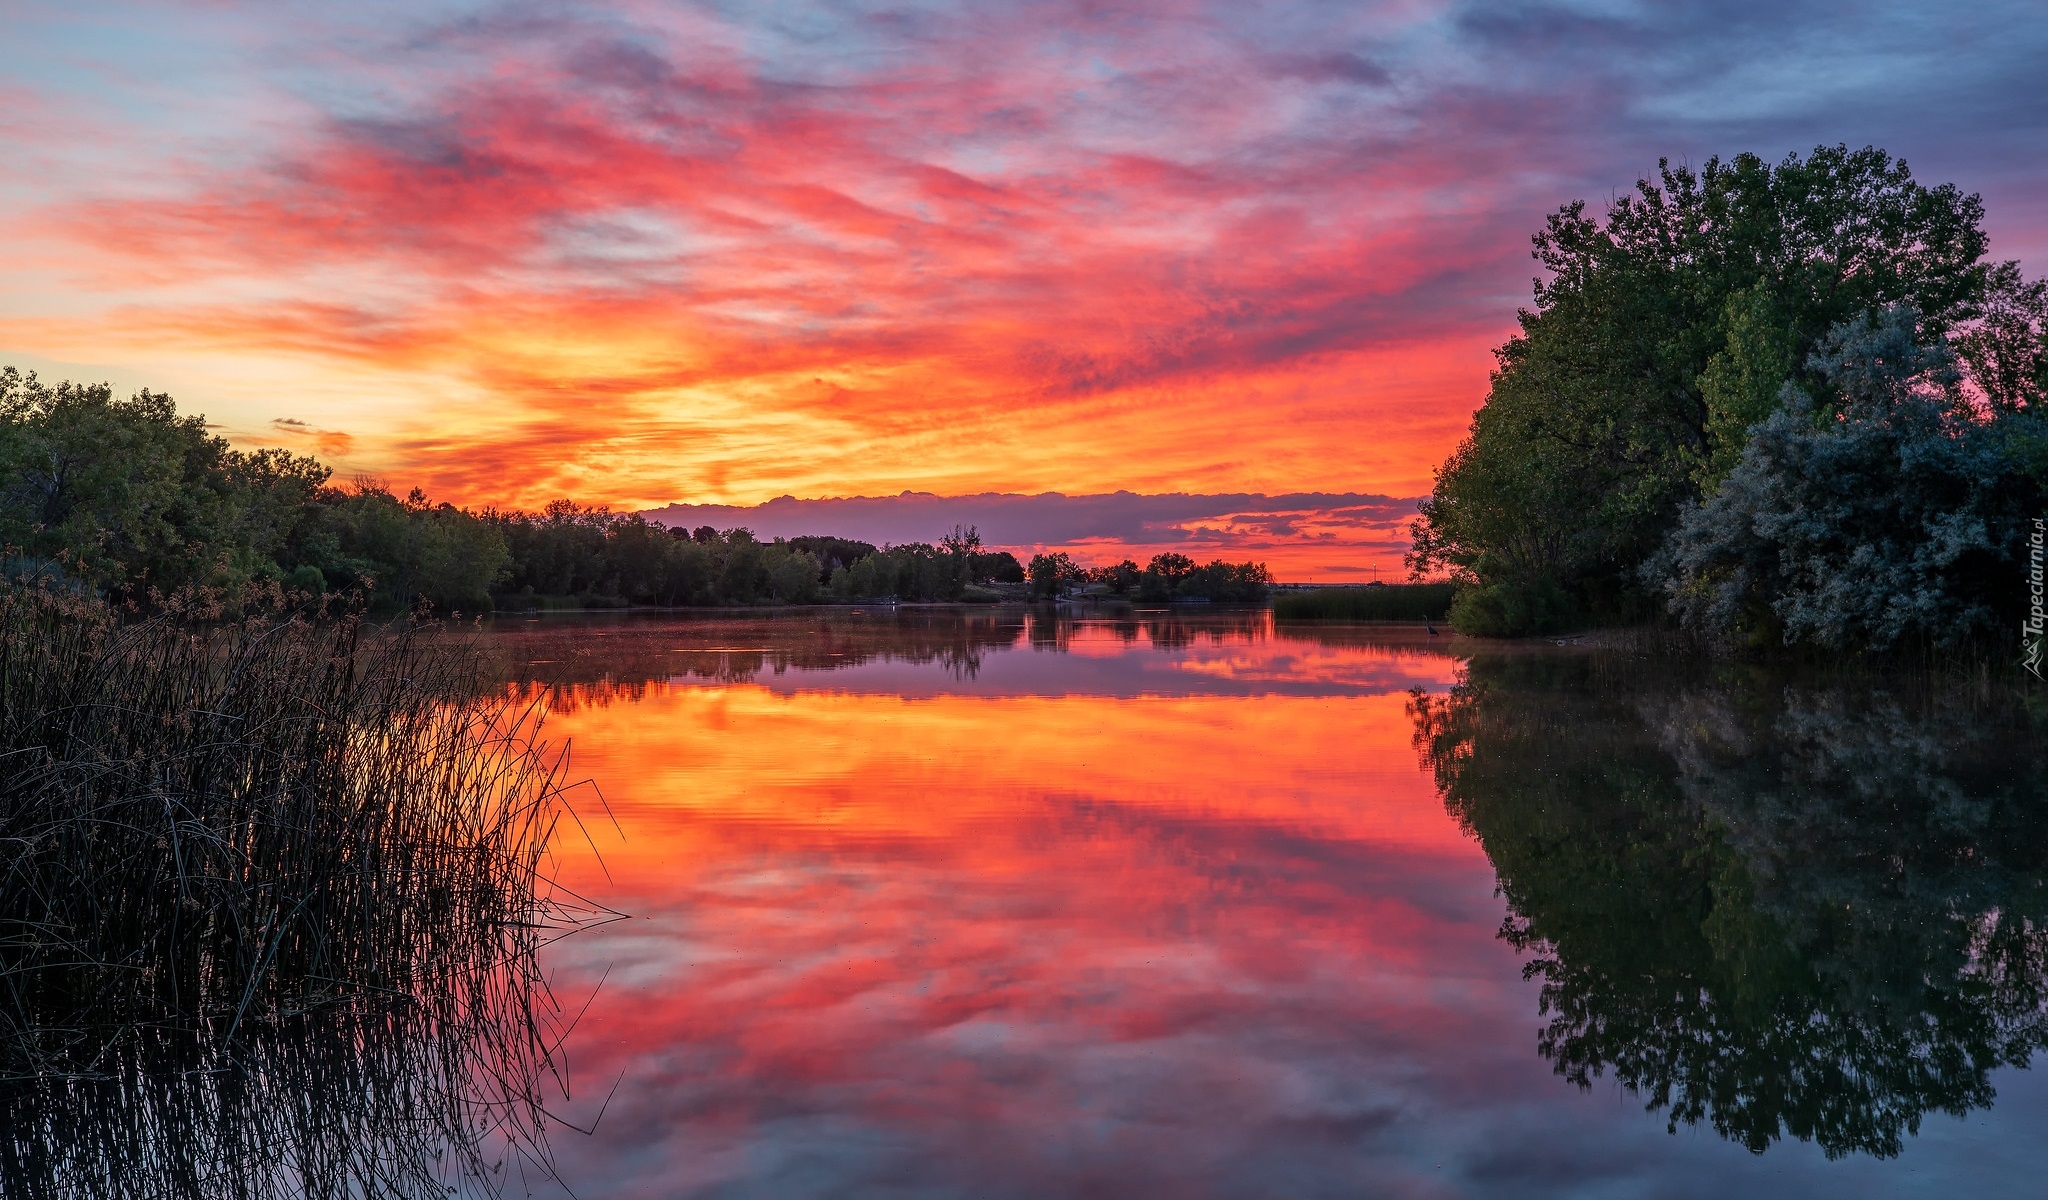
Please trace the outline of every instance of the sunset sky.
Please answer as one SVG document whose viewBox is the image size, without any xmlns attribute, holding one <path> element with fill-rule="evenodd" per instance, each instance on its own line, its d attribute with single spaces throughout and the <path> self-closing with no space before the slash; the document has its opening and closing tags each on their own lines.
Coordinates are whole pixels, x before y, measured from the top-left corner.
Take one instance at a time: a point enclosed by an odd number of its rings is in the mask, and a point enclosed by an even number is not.
<svg viewBox="0 0 2048 1200">
<path fill-rule="evenodd" d="M 1418 496 L 1483 395 L 1487 364 L 1529 291 L 1528 235 L 1558 202 L 1611 196 L 1658 160 L 1875 143 L 1986 199 L 1993 256 L 2048 269 L 2048 24 L 2038 4 L 1146 3 L 47 4 L 18 0 L 1 11 L 0 363 L 169 392 L 240 444 L 281 444 L 457 502 L 532 505 L 560 496 L 623 507 L 926 493 L 1315 493 Z"/>
</svg>

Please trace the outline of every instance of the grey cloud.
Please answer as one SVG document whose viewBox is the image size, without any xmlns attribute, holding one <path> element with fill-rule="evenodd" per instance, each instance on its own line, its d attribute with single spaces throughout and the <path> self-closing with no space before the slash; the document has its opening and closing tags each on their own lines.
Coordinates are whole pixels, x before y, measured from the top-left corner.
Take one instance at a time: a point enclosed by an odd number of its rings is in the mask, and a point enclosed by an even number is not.
<svg viewBox="0 0 2048 1200">
<path fill-rule="evenodd" d="M 1267 537 L 1309 539 L 1295 528 L 1305 516 L 1365 528 L 1403 527 L 1416 511 L 1416 499 L 1354 493 L 1236 494 L 1138 494 L 1130 492 L 1072 496 L 1051 492 L 1034 495 L 995 493 L 950 497 L 907 491 L 895 496 L 798 500 L 788 495 L 754 506 L 674 504 L 646 512 L 649 518 L 671 526 L 747 527 L 763 538 L 813 534 L 849 537 L 881 544 L 935 540 L 956 525 L 974 525 L 988 545 L 1015 547 L 1110 542 L 1148 545 L 1221 543 L 1232 539 L 1199 536 L 1183 527 L 1188 523 L 1238 517 Z"/>
</svg>

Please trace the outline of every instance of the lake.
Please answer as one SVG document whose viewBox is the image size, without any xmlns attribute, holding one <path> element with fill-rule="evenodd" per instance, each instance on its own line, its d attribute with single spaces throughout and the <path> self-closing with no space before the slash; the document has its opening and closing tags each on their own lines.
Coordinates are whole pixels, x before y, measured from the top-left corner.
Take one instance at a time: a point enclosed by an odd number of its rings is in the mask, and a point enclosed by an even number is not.
<svg viewBox="0 0 2048 1200">
<path fill-rule="evenodd" d="M 521 693 L 545 699 L 549 740 L 570 746 L 585 834 L 562 842 L 561 879 L 630 918 L 569 936 L 547 950 L 559 1001 L 585 1010 L 566 1046 L 573 1092 L 561 1113 L 596 1129 L 552 1138 L 560 1175 L 583 1197 L 1933 1196 L 2034 1194 L 2048 1162 L 2048 1086 L 2021 1065 L 2047 1038 L 2048 788 L 2035 746 L 2043 715 L 1995 688 L 1790 677 L 1571 646 L 1485 647 L 1397 627 L 1276 627 L 1266 612 L 1143 612 L 1080 618 L 1032 612 L 868 609 L 740 617 L 568 617 L 499 622 L 488 642 Z"/>
</svg>

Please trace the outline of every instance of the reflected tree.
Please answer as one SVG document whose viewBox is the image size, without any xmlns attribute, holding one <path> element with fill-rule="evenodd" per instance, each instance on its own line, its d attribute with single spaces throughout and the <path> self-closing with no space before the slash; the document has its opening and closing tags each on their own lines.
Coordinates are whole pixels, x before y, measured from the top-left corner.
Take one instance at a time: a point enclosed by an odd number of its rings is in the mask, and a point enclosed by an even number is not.
<svg viewBox="0 0 2048 1200">
<path fill-rule="evenodd" d="M 1500 935 L 1528 957 L 1525 974 L 1542 982 L 1540 1052 L 1582 1089 L 1607 1072 L 1676 1125 L 1702 1122 L 1758 1153 L 1785 1135 L 1816 1142 L 1827 1154 L 1896 1155 L 1927 1112 L 1963 1113 L 1993 1102 L 1992 1070 L 2026 1063 L 2048 1036 L 2043 1003 L 2048 950 L 2048 795 L 2041 766 L 2014 748 L 2029 731 L 2024 706 L 1956 688 L 1800 687 L 1764 673 L 1672 679 L 1673 669 L 1629 659 L 1501 657 L 1477 659 L 1450 695 L 1411 697 L 1417 744 L 1451 812 L 1486 848 L 1510 911 Z"/>
</svg>

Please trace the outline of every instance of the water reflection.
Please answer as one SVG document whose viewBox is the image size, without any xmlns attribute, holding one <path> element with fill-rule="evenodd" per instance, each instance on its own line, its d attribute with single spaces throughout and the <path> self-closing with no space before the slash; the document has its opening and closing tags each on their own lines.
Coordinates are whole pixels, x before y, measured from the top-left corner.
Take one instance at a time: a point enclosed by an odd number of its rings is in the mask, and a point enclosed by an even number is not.
<svg viewBox="0 0 2048 1200">
<path fill-rule="evenodd" d="M 234 1197 L 428 1197 L 529 1194 L 532 1185 L 552 1181 L 543 1094 L 559 1080 L 546 1013 L 533 1009 L 530 995 L 505 995 L 459 1014 L 453 1005 L 394 1004 L 371 1010 L 324 1011 L 241 1029 L 233 1046 L 220 1046 L 217 1030 L 154 1030 L 121 1044 L 81 1073 L 19 1077 L 0 1082 L 0 1195 L 25 1198 Z"/>
<path fill-rule="evenodd" d="M 2024 1064 L 2048 1039 L 2048 773 L 2025 745 L 2039 734 L 2022 703 L 1961 687 L 1799 684 L 1765 674 L 1724 673 L 1673 680 L 1671 671 L 1590 657 L 1476 658 L 1467 680 L 1446 696 L 1417 695 L 1411 705 L 1418 740 L 1449 809 L 1484 845 L 1512 911 L 1501 932 L 1542 984 L 1540 1052 L 1581 1088 L 1607 1072 L 1677 1124 L 1702 1122 L 1758 1153 L 1785 1135 L 1816 1142 L 1827 1154 L 1897 1155 L 1930 1111 L 1960 1114 L 1992 1103 L 1994 1069 Z"/>
<path fill-rule="evenodd" d="M 830 690 L 922 697 L 950 694 L 1005 696 L 1021 695 L 1380 694 L 1439 683 L 1453 664 L 1446 642 L 1419 629 L 1322 626 L 1276 629 L 1267 611 L 1182 612 L 1132 609 L 1080 615 L 1048 610 L 873 609 L 756 616 L 555 618 L 500 624 L 486 642 L 508 681 L 547 692 L 558 707 L 644 698 L 652 688 L 758 684 L 779 692 Z"/>
<path fill-rule="evenodd" d="M 558 684 L 686 678 L 717 682 L 745 682 L 766 674 L 844 670 L 881 660 L 932 667 L 953 679 L 974 679 L 991 653 L 1026 646 L 1039 651 L 1067 652 L 1096 643 L 1178 650 L 1200 643 L 1263 642 L 1271 633 L 1270 615 L 1260 610 L 1226 611 L 1195 618 L 1168 610 L 1125 610 L 1080 616 L 1068 611 L 1018 609 L 988 610 L 876 608 L 825 611 L 819 615 L 622 618 L 573 621 L 538 619 L 500 626 L 492 643 L 510 669 Z"/>
<path fill-rule="evenodd" d="M 1326 683 L 1284 666 L 1325 646 L 1275 637 L 1262 619 L 1017 622 L 1013 648 L 987 655 L 975 681 L 892 660 L 741 682 L 648 679 L 635 699 L 596 703 L 602 684 L 573 688 L 550 725 L 604 792 L 625 833 L 605 846 L 608 900 L 636 920 L 562 947 L 563 978 L 608 980 L 573 1051 L 591 1075 L 623 1080 L 596 1142 L 564 1171 L 584 1192 L 794 1196 L 908 1193 L 975 1196 L 1248 1194 L 1290 1177 L 1310 1196 L 1435 1169 L 1359 1151 L 1360 1140 L 1397 1138 L 1433 1105 L 1402 1102 L 1415 1048 L 1474 1034 L 1474 1005 L 1446 993 L 1487 994 L 1491 944 L 1453 931 L 1493 928 L 1492 878 L 1416 769 L 1403 708 L 1410 685 L 1449 686 L 1455 660 L 1388 649 L 1353 661 Z M 713 623 L 660 630 L 677 645 L 750 645 Z M 1265 682 L 1184 669 L 1227 661 Z M 1410 939 L 1441 942 L 1442 954 L 1417 956 Z M 808 621 L 788 637 L 818 645 Z"/>
<path fill-rule="evenodd" d="M 570 741 L 619 820 L 604 866 L 567 880 L 635 918 L 550 952 L 564 985 L 605 984 L 570 1050 L 590 1075 L 620 1082 L 596 1137 L 561 1147 L 580 1194 L 1112 1196 L 1913 1195 L 1920 1180 L 1995 1192 L 2042 1165 L 2028 1131 L 2048 1106 L 2016 1064 L 2037 1041 L 2026 997 L 2041 956 L 1993 949 L 2035 937 L 2020 897 L 2033 871 L 2022 808 L 2039 802 L 2038 777 L 2014 774 L 2010 710 L 1975 731 L 1925 723 L 1940 705 L 1899 698 L 1889 719 L 1868 696 L 1626 670 L 1624 658 L 1548 647 L 1467 663 L 1470 647 L 1414 630 L 1275 627 L 1259 613 L 1070 618 L 924 611 L 775 619 L 540 623 L 494 634 L 516 685 L 551 697 L 551 734 Z M 1943 842 L 1861 827 L 1904 804 L 1892 792 L 1924 776 L 1923 814 L 2005 811 Z M 1937 859 L 1953 874 L 1890 917 L 1827 878 L 1842 871 L 1888 896 Z M 1807 852 L 1822 811 L 1852 829 L 1823 855 Z M 1936 762 L 1898 760 L 1891 741 L 1918 727 Z M 1889 778 L 1846 810 L 1824 792 Z M 1797 739 L 1825 711 L 1856 727 Z M 1873 934 L 1918 936 L 1901 958 Z"/>
</svg>

